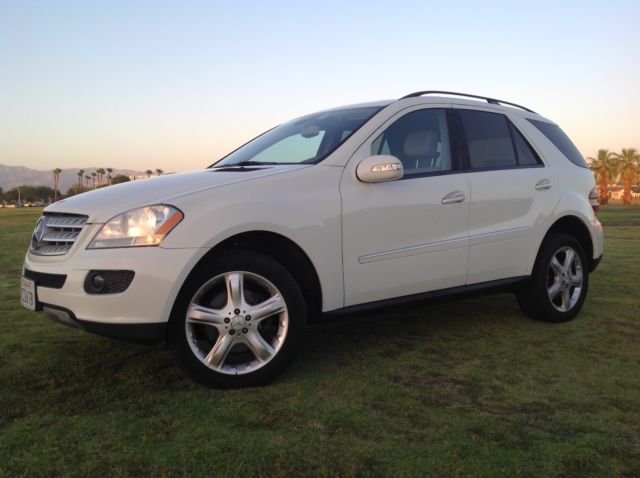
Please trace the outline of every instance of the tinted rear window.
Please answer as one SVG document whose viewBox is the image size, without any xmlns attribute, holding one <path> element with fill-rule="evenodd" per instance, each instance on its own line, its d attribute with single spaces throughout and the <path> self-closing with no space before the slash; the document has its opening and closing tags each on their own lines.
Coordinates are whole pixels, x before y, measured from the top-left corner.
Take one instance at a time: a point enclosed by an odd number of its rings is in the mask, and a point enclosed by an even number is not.
<svg viewBox="0 0 640 478">
<path fill-rule="evenodd" d="M 517 166 L 517 162 L 506 117 L 500 114 L 471 110 L 459 110 L 467 139 L 470 165 L 472 169 L 485 169 Z"/>
<path fill-rule="evenodd" d="M 527 120 L 531 123 L 549 139 L 571 162 L 581 167 L 588 168 L 586 161 L 576 147 L 565 133 L 557 125 L 536 120 L 529 119 Z"/>
</svg>

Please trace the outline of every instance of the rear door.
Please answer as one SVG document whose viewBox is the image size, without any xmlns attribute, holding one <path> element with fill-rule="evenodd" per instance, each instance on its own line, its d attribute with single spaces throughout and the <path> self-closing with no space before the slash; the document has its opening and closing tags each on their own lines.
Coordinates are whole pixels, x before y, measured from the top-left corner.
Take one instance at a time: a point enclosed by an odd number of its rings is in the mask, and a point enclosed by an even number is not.
<svg viewBox="0 0 640 478">
<path fill-rule="evenodd" d="M 540 231 L 557 203 L 558 197 L 557 184 L 551 168 L 544 164 L 540 157 L 527 139 L 504 114 L 471 107 L 457 107 L 455 117 L 463 143 L 460 147 L 470 186 L 469 248 L 469 266 L 467 283 L 470 284 L 525 275 Z"/>
</svg>

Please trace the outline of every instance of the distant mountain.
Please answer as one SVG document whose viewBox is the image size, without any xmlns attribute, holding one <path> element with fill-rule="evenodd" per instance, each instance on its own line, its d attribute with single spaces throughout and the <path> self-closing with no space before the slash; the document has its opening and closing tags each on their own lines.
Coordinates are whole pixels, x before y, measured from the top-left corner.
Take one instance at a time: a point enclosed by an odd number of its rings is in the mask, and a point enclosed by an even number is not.
<svg viewBox="0 0 640 478">
<path fill-rule="evenodd" d="M 9 166 L 0 164 L 0 186 L 5 192 L 19 185 L 29 185 L 34 186 L 41 185 L 53 187 L 53 177 L 52 170 L 36 170 L 20 166 Z M 60 175 L 59 190 L 64 194 L 72 185 L 77 183 L 78 179 L 77 173 L 80 168 L 73 169 L 64 169 Z M 142 171 L 114 168 L 114 171 L 111 173 L 112 177 L 121 174 L 128 176 L 143 177 L 147 175 Z M 98 168 L 93 167 L 86 167 L 84 175 L 92 175 L 90 174 Z M 104 181 L 106 184 L 106 175 Z"/>
</svg>

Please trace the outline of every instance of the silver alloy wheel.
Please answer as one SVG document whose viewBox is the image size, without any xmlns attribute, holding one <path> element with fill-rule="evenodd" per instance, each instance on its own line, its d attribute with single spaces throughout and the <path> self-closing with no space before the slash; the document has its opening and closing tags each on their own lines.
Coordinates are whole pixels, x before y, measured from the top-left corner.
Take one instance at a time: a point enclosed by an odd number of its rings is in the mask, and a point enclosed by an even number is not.
<svg viewBox="0 0 640 478">
<path fill-rule="evenodd" d="M 232 271 L 217 276 L 206 282 L 196 293 L 189 303 L 185 322 L 186 336 L 192 351 L 204 365 L 218 372 L 228 374 L 243 374 L 253 372 L 261 368 L 276 356 L 283 344 L 287 334 L 289 319 L 286 303 L 280 291 L 266 278 L 254 273 L 243 271 Z"/>
<path fill-rule="evenodd" d="M 555 309 L 561 312 L 566 312 L 572 309 L 580 299 L 584 275 L 582 264 L 579 254 L 572 247 L 566 246 L 557 250 L 553 255 L 549 265 L 547 277 L 547 288 L 548 296 Z"/>
</svg>

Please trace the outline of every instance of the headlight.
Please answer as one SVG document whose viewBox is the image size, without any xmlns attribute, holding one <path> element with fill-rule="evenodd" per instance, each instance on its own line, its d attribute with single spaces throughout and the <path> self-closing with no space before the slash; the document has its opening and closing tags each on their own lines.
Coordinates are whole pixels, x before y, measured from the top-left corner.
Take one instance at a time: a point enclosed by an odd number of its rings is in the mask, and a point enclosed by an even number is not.
<svg viewBox="0 0 640 478">
<path fill-rule="evenodd" d="M 88 249 L 127 247 L 140 246 L 158 246 L 164 238 L 183 218 L 182 212 L 172 206 L 162 205 L 154 205 L 128 211 L 113 218 L 105 224 L 101 228 L 89 245 Z"/>
</svg>

